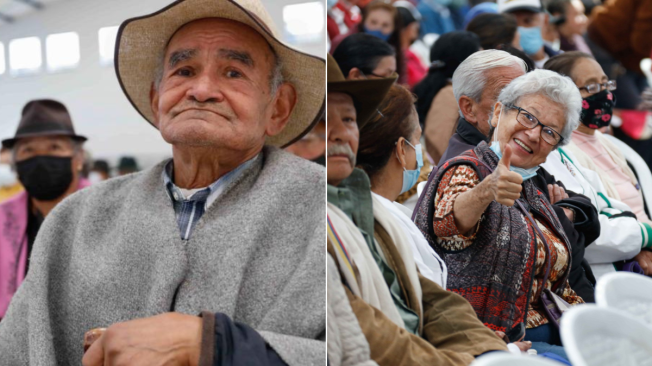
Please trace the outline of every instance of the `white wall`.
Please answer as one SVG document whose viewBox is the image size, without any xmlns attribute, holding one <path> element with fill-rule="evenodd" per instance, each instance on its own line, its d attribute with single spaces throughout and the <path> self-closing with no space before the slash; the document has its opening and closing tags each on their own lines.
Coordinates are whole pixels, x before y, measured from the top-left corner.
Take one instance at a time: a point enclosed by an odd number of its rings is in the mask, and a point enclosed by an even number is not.
<svg viewBox="0 0 652 366">
<path fill-rule="evenodd" d="M 29 76 L 12 77 L 8 70 L 0 77 L 0 140 L 14 135 L 19 119 L 21 110 L 27 101 L 39 98 L 54 98 L 66 104 L 72 116 L 77 132 L 90 138 L 85 146 L 95 158 L 104 158 L 114 162 L 123 154 L 136 155 L 144 166 L 150 165 L 171 154 L 170 147 L 162 139 L 159 133 L 136 112 L 127 100 L 119 86 L 112 66 L 107 67 L 99 66 L 98 33 L 99 28 L 118 25 L 125 19 L 153 12 L 169 4 L 170 0 L 60 0 L 47 6 L 43 11 L 34 12 L 10 24 L 0 26 L 0 41 L 5 45 L 5 58 L 8 69 L 8 44 L 11 39 L 33 36 L 40 37 L 45 59 L 45 37 L 50 34 L 73 31 L 78 32 L 80 39 L 81 59 L 78 67 L 73 70 L 51 74 L 45 71 Z M 305 2 L 310 0 L 262 0 L 281 31 L 283 24 L 283 5 Z M 305 51 L 321 57 L 325 57 L 325 37 L 322 42 L 298 47 Z M 47 69 L 44 61 L 43 70 Z"/>
</svg>

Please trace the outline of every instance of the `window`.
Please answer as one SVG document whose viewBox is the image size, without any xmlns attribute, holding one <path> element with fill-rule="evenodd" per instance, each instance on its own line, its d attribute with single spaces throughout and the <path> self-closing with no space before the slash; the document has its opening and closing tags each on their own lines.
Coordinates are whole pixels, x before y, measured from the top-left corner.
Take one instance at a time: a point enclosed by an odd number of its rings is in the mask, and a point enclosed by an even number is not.
<svg viewBox="0 0 652 366">
<path fill-rule="evenodd" d="M 0 75 L 4 74 L 6 69 L 5 60 L 4 44 L 0 42 Z"/>
<path fill-rule="evenodd" d="M 9 60 L 10 70 L 12 75 L 19 75 L 32 74 L 40 71 L 42 63 L 41 41 L 36 37 L 27 37 L 29 38 L 14 39 L 9 44 Z"/>
<path fill-rule="evenodd" d="M 108 66 L 113 64 L 114 56 L 115 44 L 118 28 L 118 26 L 109 27 L 101 28 L 98 33 L 99 43 L 100 64 L 104 66 Z"/>
<path fill-rule="evenodd" d="M 323 32 L 325 15 L 323 2 L 310 2 L 290 5 L 283 7 L 284 33 L 287 42 L 294 44 L 301 44 L 318 42 L 322 42 L 324 38 Z"/>
<path fill-rule="evenodd" d="M 46 39 L 46 49 L 47 69 L 52 72 L 74 68 L 79 64 L 80 58 L 80 52 L 79 37 L 77 33 L 73 32 L 66 33 L 54 34 L 48 36 Z"/>
</svg>

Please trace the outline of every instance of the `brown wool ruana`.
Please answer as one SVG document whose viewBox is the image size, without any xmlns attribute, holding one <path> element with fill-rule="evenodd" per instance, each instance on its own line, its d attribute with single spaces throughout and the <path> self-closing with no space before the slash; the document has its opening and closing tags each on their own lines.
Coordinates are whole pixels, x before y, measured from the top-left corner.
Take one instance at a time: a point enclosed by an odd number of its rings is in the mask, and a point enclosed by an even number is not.
<svg viewBox="0 0 652 366">
<path fill-rule="evenodd" d="M 508 331 L 526 320 L 537 255 L 536 234 L 517 205 L 508 207 L 493 201 L 485 211 L 474 244 L 468 248 L 457 251 L 447 251 L 439 245 L 433 230 L 434 200 L 439 182 L 448 170 L 459 165 L 470 166 L 476 171 L 482 180 L 496 168 L 499 160 L 486 143 L 482 141 L 476 148 L 446 162 L 424 189 L 424 198 L 416 209 L 415 222 L 430 244 L 446 263 L 448 268 L 447 290 L 460 294 L 470 302 L 481 321 L 493 330 Z M 550 204 L 541 191 L 537 189 L 531 179 L 523 182 L 523 203 L 528 205 L 531 212 L 547 222 L 557 236 L 570 246 L 561 225 Z M 568 270 L 553 286 L 553 290 L 563 291 L 570 269 L 568 265 Z"/>
</svg>

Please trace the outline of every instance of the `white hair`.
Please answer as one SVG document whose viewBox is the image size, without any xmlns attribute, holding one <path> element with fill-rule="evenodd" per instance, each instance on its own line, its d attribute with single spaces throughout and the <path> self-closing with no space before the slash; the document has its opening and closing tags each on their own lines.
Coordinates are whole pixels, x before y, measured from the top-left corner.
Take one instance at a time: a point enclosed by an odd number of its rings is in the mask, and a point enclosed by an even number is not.
<svg viewBox="0 0 652 366">
<path fill-rule="evenodd" d="M 457 102 L 462 96 L 466 96 L 477 102 L 479 102 L 486 83 L 486 77 L 485 72 L 492 69 L 500 67 L 512 67 L 516 66 L 521 68 L 523 72 L 527 72 L 527 65 L 523 60 L 504 51 L 494 49 L 479 51 L 474 53 L 468 57 L 458 66 L 453 75 L 452 81 L 453 91 Z M 460 117 L 463 117 L 462 111 L 459 111 Z"/>
<path fill-rule="evenodd" d="M 549 70 L 544 70 L 538 69 L 514 79 L 509 85 L 502 90 L 497 101 L 506 106 L 512 105 L 517 105 L 520 99 L 525 96 L 538 94 L 546 97 L 563 108 L 565 117 L 565 124 L 560 133 L 564 139 L 560 145 L 562 146 L 570 142 L 571 134 L 578 126 L 580 122 L 580 116 L 582 105 L 582 99 L 579 90 L 573 81 L 568 77 Z"/>
</svg>

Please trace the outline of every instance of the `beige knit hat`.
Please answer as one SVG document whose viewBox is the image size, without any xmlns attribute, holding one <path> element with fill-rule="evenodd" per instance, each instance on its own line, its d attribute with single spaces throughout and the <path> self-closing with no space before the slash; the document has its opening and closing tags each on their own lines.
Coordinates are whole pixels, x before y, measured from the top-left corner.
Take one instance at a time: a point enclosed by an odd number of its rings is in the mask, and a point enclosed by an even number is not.
<svg viewBox="0 0 652 366">
<path fill-rule="evenodd" d="M 299 139 L 313 128 L 323 116 L 325 108 L 325 63 L 323 59 L 309 55 L 294 49 L 282 42 L 271 18 L 259 0 L 177 0 L 168 6 L 154 13 L 145 16 L 128 19 L 119 28 L 116 42 L 115 57 L 115 69 L 120 84 L 128 99 L 140 114 L 153 125 L 153 116 L 149 97 L 152 84 L 156 77 L 156 69 L 160 58 L 173 34 L 184 25 L 195 20 L 206 18 L 223 18 L 237 21 L 249 26 L 262 35 L 276 52 L 282 65 L 282 74 L 285 80 L 293 84 L 297 93 L 297 103 L 285 128 L 278 135 L 267 138 L 266 144 L 274 146 L 286 146 Z"/>
</svg>

